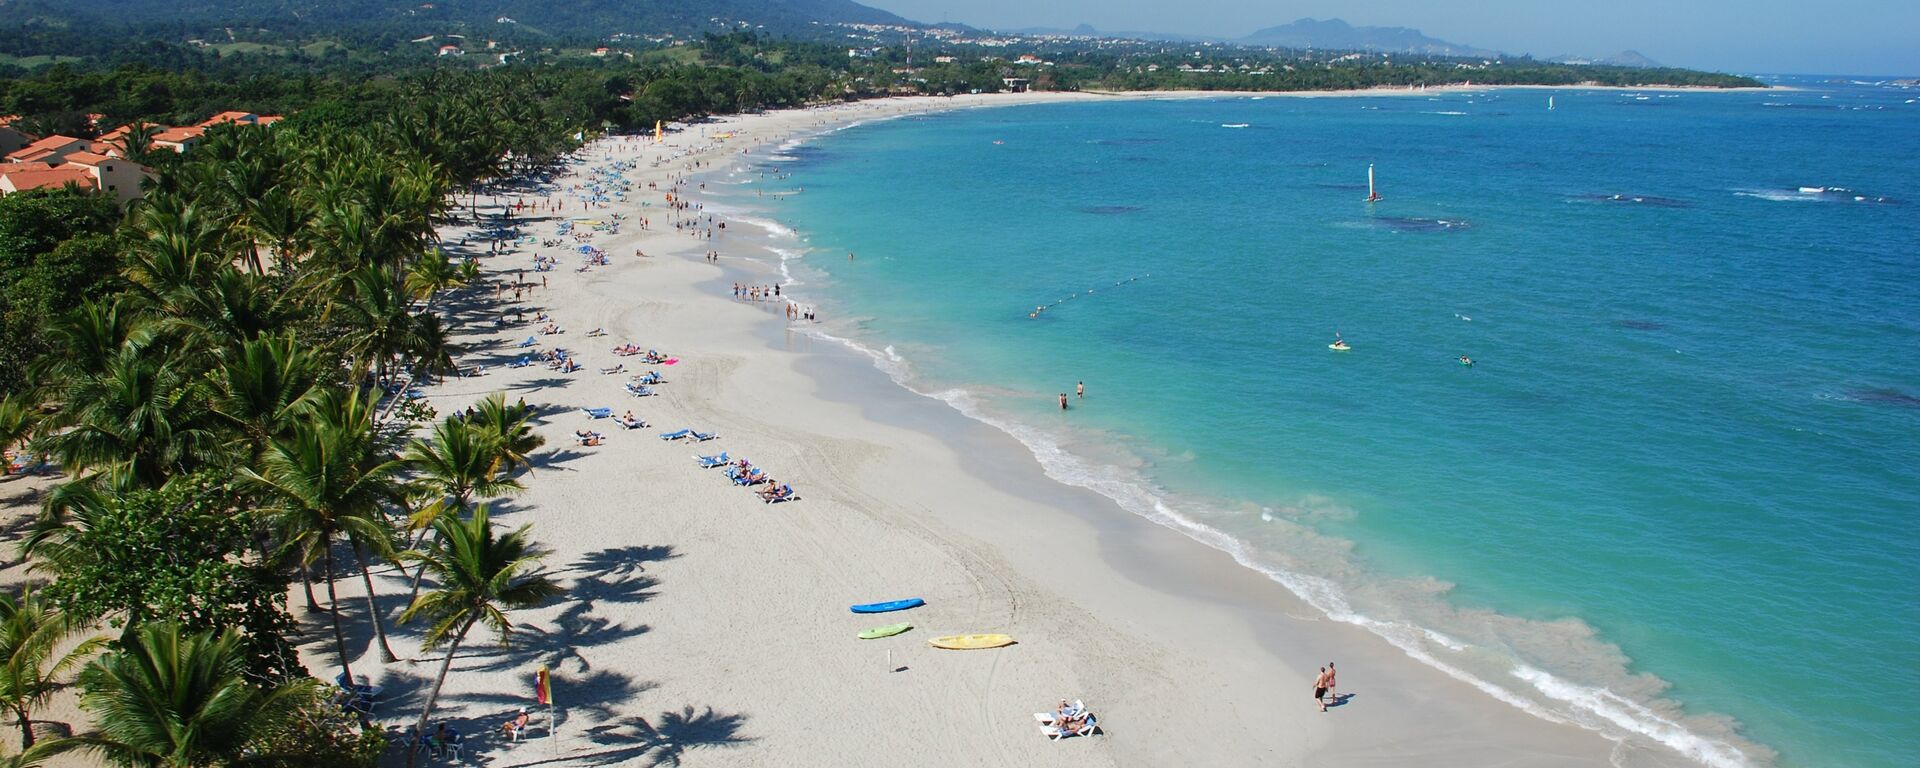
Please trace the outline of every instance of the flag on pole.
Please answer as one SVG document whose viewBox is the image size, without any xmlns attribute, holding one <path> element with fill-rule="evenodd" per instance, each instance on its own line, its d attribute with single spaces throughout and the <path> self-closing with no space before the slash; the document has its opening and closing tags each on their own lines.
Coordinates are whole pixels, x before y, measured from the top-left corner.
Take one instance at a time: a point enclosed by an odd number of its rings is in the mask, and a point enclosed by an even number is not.
<svg viewBox="0 0 1920 768">
<path fill-rule="evenodd" d="M 543 664 L 536 672 L 535 694 L 537 703 L 544 706 L 551 706 L 552 701 L 549 669 Z"/>
</svg>

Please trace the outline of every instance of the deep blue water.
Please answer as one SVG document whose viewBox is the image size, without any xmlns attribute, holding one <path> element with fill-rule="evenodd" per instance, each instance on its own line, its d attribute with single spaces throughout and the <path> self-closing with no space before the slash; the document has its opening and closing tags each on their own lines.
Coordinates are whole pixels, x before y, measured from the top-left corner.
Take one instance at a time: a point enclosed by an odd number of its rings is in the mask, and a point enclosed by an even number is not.
<svg viewBox="0 0 1920 768">
<path fill-rule="evenodd" d="M 867 124 L 779 150 L 717 202 L 757 208 L 795 228 L 792 292 L 824 307 L 832 332 L 892 353 L 899 376 L 1026 439 L 1056 476 L 1098 488 L 1132 508 L 1232 551 L 1340 619 L 1363 623 L 1412 652 L 1532 711 L 1683 750 L 1710 764 L 1910 766 L 1920 743 L 1920 118 L 1919 89 L 1797 80 L 1798 91 L 1741 94 L 1507 90 L 1481 94 L 1097 103 L 972 110 Z M 1063 414 L 1055 397 L 1082 380 L 1089 395 Z M 1384 201 L 1364 204 L 1367 164 L 1375 164 Z M 1328 350 L 1337 333 L 1354 349 Z"/>
</svg>

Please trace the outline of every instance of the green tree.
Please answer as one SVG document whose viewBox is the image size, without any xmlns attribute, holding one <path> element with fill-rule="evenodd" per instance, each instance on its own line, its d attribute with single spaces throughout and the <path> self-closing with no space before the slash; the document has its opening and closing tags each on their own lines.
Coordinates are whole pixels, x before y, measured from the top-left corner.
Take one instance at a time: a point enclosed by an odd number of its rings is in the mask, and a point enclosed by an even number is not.
<svg viewBox="0 0 1920 768">
<path fill-rule="evenodd" d="M 342 533 L 354 539 L 356 556 L 361 556 L 363 542 L 384 543 L 390 538 L 381 505 L 398 503 L 404 494 L 397 474 L 403 465 L 382 452 L 372 418 L 372 405 L 353 393 L 330 392 L 320 398 L 315 417 L 297 424 L 291 435 L 276 440 L 261 458 L 261 471 L 243 470 L 244 476 L 264 493 L 266 510 L 286 549 L 303 553 L 318 552 L 323 566 L 338 657 L 343 673 L 352 679 L 335 586 L 335 570 L 332 543 Z M 362 555 L 360 566 L 366 581 L 368 609 L 384 659 L 390 662 L 396 658 L 387 644 L 375 604 L 370 575 Z"/>
<path fill-rule="evenodd" d="M 97 733 L 75 738 L 115 764 L 145 768 L 206 768 L 267 762 L 280 756 L 257 753 L 259 736 L 285 727 L 319 683 L 310 679 L 294 680 L 263 688 L 246 677 L 247 657 L 244 638 L 235 630 L 191 632 L 174 623 L 156 622 L 135 629 L 121 648 L 96 660 L 81 673 L 81 706 L 93 714 Z"/>
<path fill-rule="evenodd" d="M 402 623 L 424 618 L 429 624 L 423 639 L 428 648 L 446 645 L 447 649 L 425 703 L 417 727 L 424 734 L 457 649 L 475 625 L 484 624 L 496 631 L 501 645 L 507 646 L 512 629 L 507 610 L 533 607 L 563 593 L 563 589 L 536 570 L 544 553 L 528 539 L 528 526 L 500 535 L 491 522 L 485 505 L 475 508 L 470 520 L 445 517 L 434 522 L 439 537 L 426 552 L 409 552 L 402 556 L 418 560 L 435 575 L 440 587 L 415 599 L 402 615 Z"/>
<path fill-rule="evenodd" d="M 21 730 L 22 751 L 31 750 L 35 743 L 31 718 L 33 710 L 43 706 L 62 678 L 89 658 L 104 641 L 99 638 L 84 639 L 63 654 L 58 650 L 85 627 L 73 621 L 55 605 L 29 590 L 18 596 L 0 593 L 0 700 L 15 717 Z"/>
<path fill-rule="evenodd" d="M 86 484 L 68 484 L 61 495 L 64 503 L 39 520 L 26 548 L 36 570 L 54 577 L 41 591 L 77 622 L 104 621 L 116 627 L 134 627 L 153 620 L 173 620 L 192 630 L 239 629 L 247 642 L 250 674 L 261 680 L 279 680 L 298 673 L 298 661 L 284 637 L 295 627 L 285 605 L 286 578 L 254 554 L 258 529 L 247 510 L 254 506 L 233 482 L 207 472 L 176 478 L 161 489 L 115 493 L 89 492 Z"/>
</svg>

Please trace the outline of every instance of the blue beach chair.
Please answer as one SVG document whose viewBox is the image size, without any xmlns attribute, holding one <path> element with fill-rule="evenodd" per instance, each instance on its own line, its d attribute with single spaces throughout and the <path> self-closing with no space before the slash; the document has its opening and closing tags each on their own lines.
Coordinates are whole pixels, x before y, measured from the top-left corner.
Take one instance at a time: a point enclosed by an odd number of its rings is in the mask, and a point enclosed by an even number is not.
<svg viewBox="0 0 1920 768">
<path fill-rule="evenodd" d="M 725 466 L 729 464 L 731 460 L 727 452 L 723 452 L 714 456 L 695 456 L 698 465 L 702 468 L 712 468 Z"/>
<path fill-rule="evenodd" d="M 692 429 L 683 429 L 672 432 L 659 434 L 660 439 L 671 441 L 686 438 L 693 434 Z"/>
<path fill-rule="evenodd" d="M 702 433 L 697 431 L 689 430 L 689 437 L 696 442 L 702 442 L 714 439 L 718 437 L 717 433 Z"/>
<path fill-rule="evenodd" d="M 613 409 L 605 407 L 600 408 L 586 408 L 581 411 L 591 419 L 597 419 L 611 417 Z"/>
</svg>

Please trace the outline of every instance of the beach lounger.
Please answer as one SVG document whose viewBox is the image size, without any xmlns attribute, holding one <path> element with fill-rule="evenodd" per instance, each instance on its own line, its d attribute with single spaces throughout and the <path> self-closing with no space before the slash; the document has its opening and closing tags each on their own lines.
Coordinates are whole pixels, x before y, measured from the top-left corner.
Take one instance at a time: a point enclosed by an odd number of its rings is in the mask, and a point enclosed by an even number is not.
<svg viewBox="0 0 1920 768">
<path fill-rule="evenodd" d="M 799 499 L 797 495 L 792 489 L 790 485 L 783 484 L 771 494 L 761 497 L 765 503 L 771 504 Z"/>
<path fill-rule="evenodd" d="M 726 452 L 714 456 L 695 456 L 698 465 L 702 468 L 713 468 L 725 466 L 731 463 L 731 460 Z"/>
<path fill-rule="evenodd" d="M 523 348 L 531 347 L 536 345 L 537 341 L 534 336 L 530 336 L 517 346 Z"/>
<path fill-rule="evenodd" d="M 616 422 L 628 430 L 650 426 L 643 420 L 636 418 L 630 420 L 623 417 Z"/>
<path fill-rule="evenodd" d="M 611 416 L 613 409 L 609 407 L 604 407 L 600 408 L 585 408 L 581 411 L 591 419 L 607 418 Z"/>
<path fill-rule="evenodd" d="M 590 432 L 585 435 L 576 434 L 572 436 L 577 444 L 584 446 L 603 444 L 605 437 L 603 434 L 596 432 Z"/>
<path fill-rule="evenodd" d="M 624 372 L 625 369 L 624 364 L 617 364 L 616 366 L 610 367 L 603 367 L 598 370 L 602 374 L 615 374 Z"/>
<path fill-rule="evenodd" d="M 642 385 L 651 385 L 665 383 L 665 381 L 658 372 L 650 372 L 643 375 L 634 377 L 631 383 Z"/>
<path fill-rule="evenodd" d="M 1055 716 L 1051 713 L 1033 713 L 1038 722 L 1041 733 L 1048 738 L 1056 741 L 1073 736 L 1089 736 L 1097 730 L 1097 719 L 1092 713 L 1086 712 L 1084 721 L 1077 727 L 1068 730 L 1055 725 Z M 1077 701 L 1075 707 L 1079 706 Z"/>
<path fill-rule="evenodd" d="M 523 356 L 517 360 L 507 364 L 507 368 L 521 368 L 533 366 L 532 360 L 527 356 Z"/>
<path fill-rule="evenodd" d="M 696 442 L 702 442 L 714 439 L 718 437 L 717 433 L 703 433 L 696 431 L 689 430 L 690 434 L 689 437 Z"/>
<path fill-rule="evenodd" d="M 694 434 L 692 429 L 682 429 L 676 431 L 660 434 L 659 437 L 663 440 L 677 440 L 689 437 Z"/>
</svg>

